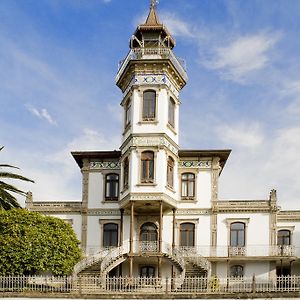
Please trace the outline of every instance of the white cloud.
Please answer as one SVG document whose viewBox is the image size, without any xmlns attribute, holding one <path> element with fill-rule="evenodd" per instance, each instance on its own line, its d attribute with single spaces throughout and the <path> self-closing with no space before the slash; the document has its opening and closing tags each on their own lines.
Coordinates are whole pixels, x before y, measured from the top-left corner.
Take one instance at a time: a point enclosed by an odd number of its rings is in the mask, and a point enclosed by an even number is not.
<svg viewBox="0 0 300 300">
<path fill-rule="evenodd" d="M 285 83 L 285 87 L 284 88 L 281 92 L 284 98 L 285 97 L 286 97 L 290 99 L 290 102 L 288 106 L 287 107 L 287 112 L 291 114 L 300 114 L 300 81 L 290 81 Z"/>
<path fill-rule="evenodd" d="M 235 145 L 233 146 L 239 147 L 254 148 L 262 144 L 264 140 L 264 136 L 259 124 L 257 123 L 250 124 L 248 123 L 239 123 L 232 125 L 222 125 L 217 128 L 217 132 L 221 140 L 226 144 Z"/>
<path fill-rule="evenodd" d="M 46 120 L 49 124 L 53 125 L 57 125 L 57 123 L 52 117 L 47 110 L 47 109 L 44 108 L 40 109 L 40 110 L 30 105 L 27 105 L 26 107 L 29 112 L 33 115 L 39 118 L 39 119 Z"/>
<path fill-rule="evenodd" d="M 270 58 L 269 52 L 279 39 L 279 34 L 258 34 L 256 35 L 246 36 L 240 37 L 226 46 L 219 47 L 215 49 L 214 57 L 204 63 L 206 67 L 217 70 L 219 70 L 224 77 L 236 81 L 242 81 L 246 75 L 254 71 L 256 71 L 266 67 L 269 62 Z"/>
<path fill-rule="evenodd" d="M 183 36 L 186 38 L 193 38 L 194 36 L 193 29 L 190 24 L 179 18 L 176 14 L 167 12 L 165 12 L 161 14 L 161 20 L 166 26 L 172 35 L 177 36 Z"/>
</svg>

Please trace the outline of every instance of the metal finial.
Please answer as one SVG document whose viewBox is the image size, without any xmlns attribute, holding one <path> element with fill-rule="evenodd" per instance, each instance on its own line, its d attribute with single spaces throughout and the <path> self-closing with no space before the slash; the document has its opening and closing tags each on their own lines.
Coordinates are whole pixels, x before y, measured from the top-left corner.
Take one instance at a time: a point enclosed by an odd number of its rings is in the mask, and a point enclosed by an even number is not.
<svg viewBox="0 0 300 300">
<path fill-rule="evenodd" d="M 153 7 L 155 9 L 159 2 L 158 0 L 151 0 L 150 8 L 152 9 Z"/>
</svg>

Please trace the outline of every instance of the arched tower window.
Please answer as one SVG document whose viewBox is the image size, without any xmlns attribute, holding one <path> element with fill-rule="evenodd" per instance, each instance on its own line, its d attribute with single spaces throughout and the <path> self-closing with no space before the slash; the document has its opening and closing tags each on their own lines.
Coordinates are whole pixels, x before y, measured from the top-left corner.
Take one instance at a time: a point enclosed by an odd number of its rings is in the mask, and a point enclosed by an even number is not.
<svg viewBox="0 0 300 300">
<path fill-rule="evenodd" d="M 141 155 L 141 182 L 144 183 L 153 183 L 154 181 L 154 153 L 151 151 L 143 151 Z"/>
<path fill-rule="evenodd" d="M 244 247 L 245 245 L 245 223 L 239 222 L 235 222 L 230 224 L 230 246 L 235 247 Z"/>
<path fill-rule="evenodd" d="M 191 247 L 195 246 L 195 224 L 191 223 L 181 223 L 180 226 L 180 246 L 187 247 Z"/>
<path fill-rule="evenodd" d="M 175 127 L 175 102 L 173 98 L 171 97 L 169 98 L 168 109 L 168 123 L 173 127 Z"/>
<path fill-rule="evenodd" d="M 156 92 L 152 90 L 148 90 L 143 93 L 143 113 L 142 115 L 143 121 L 153 121 L 156 117 Z"/>
<path fill-rule="evenodd" d="M 129 161 L 127 157 L 124 159 L 123 166 L 123 189 L 124 189 L 128 188 L 129 178 Z"/>
<path fill-rule="evenodd" d="M 105 199 L 108 200 L 116 200 L 118 199 L 119 187 L 119 175 L 117 174 L 107 174 L 105 178 Z"/>
<path fill-rule="evenodd" d="M 277 245 L 291 245 L 291 232 L 288 230 L 279 230 L 277 234 Z"/>
<path fill-rule="evenodd" d="M 103 225 L 103 247 L 117 247 L 118 245 L 118 224 L 112 223 L 108 223 Z"/>
<path fill-rule="evenodd" d="M 181 197 L 184 198 L 193 198 L 195 195 L 195 174 L 191 173 L 183 173 L 181 177 Z"/>
<path fill-rule="evenodd" d="M 174 182 L 174 160 L 173 158 L 169 156 L 168 158 L 167 167 L 167 185 L 172 188 L 173 188 Z"/>
</svg>

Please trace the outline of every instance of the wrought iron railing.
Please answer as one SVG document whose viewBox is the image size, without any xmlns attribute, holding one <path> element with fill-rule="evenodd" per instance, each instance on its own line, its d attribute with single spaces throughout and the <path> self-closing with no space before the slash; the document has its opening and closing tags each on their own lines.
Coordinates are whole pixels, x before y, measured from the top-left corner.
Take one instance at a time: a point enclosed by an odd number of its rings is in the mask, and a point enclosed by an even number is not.
<svg viewBox="0 0 300 300">
<path fill-rule="evenodd" d="M 280 293 L 281 298 L 283 293 L 294 295 L 299 295 L 300 289 L 300 276 L 295 276 L 261 277 L 237 277 L 219 278 L 214 276 L 210 277 L 190 277 L 186 278 L 180 284 L 178 278 L 135 277 L 131 278 L 127 277 L 114 277 L 114 278 L 95 276 L 62 276 L 58 277 L 50 276 L 0 276 L 0 291 L 4 297 L 13 293 L 14 297 L 21 296 L 30 293 L 31 296 L 43 293 L 52 293 L 61 294 L 72 293 L 73 297 L 76 295 L 102 294 L 129 294 L 134 295 L 134 293 L 141 294 L 154 294 L 158 295 L 167 294 L 173 295 L 178 294 L 186 295 L 195 294 L 212 294 L 221 295 L 237 293 L 241 296 L 242 292 L 248 299 L 250 295 L 256 293 Z"/>
<path fill-rule="evenodd" d="M 158 59 L 156 58 L 165 59 L 170 59 L 175 68 L 176 68 L 185 81 L 187 81 L 186 64 L 184 60 L 176 57 L 171 49 L 167 48 L 161 48 L 157 47 L 159 48 L 141 48 L 131 49 L 128 54 L 124 60 L 120 61 L 119 65 L 119 69 L 116 78 L 116 82 L 120 79 L 121 75 L 125 69 L 130 60 L 151 59 Z"/>
</svg>

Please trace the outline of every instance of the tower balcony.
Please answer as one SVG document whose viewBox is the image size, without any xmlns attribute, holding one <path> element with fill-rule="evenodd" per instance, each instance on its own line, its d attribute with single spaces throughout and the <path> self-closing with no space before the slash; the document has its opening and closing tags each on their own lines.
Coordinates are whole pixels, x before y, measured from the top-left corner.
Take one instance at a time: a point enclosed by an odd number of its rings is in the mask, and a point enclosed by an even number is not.
<svg viewBox="0 0 300 300">
<path fill-rule="evenodd" d="M 118 71 L 116 78 L 116 82 L 119 81 L 124 71 L 128 65 L 130 61 L 135 60 L 153 60 L 166 59 L 170 60 L 173 65 L 185 82 L 188 80 L 186 69 L 186 64 L 185 60 L 176 57 L 171 49 L 167 48 L 157 47 L 155 48 L 137 48 L 131 49 L 125 59 L 120 61 Z"/>
</svg>

